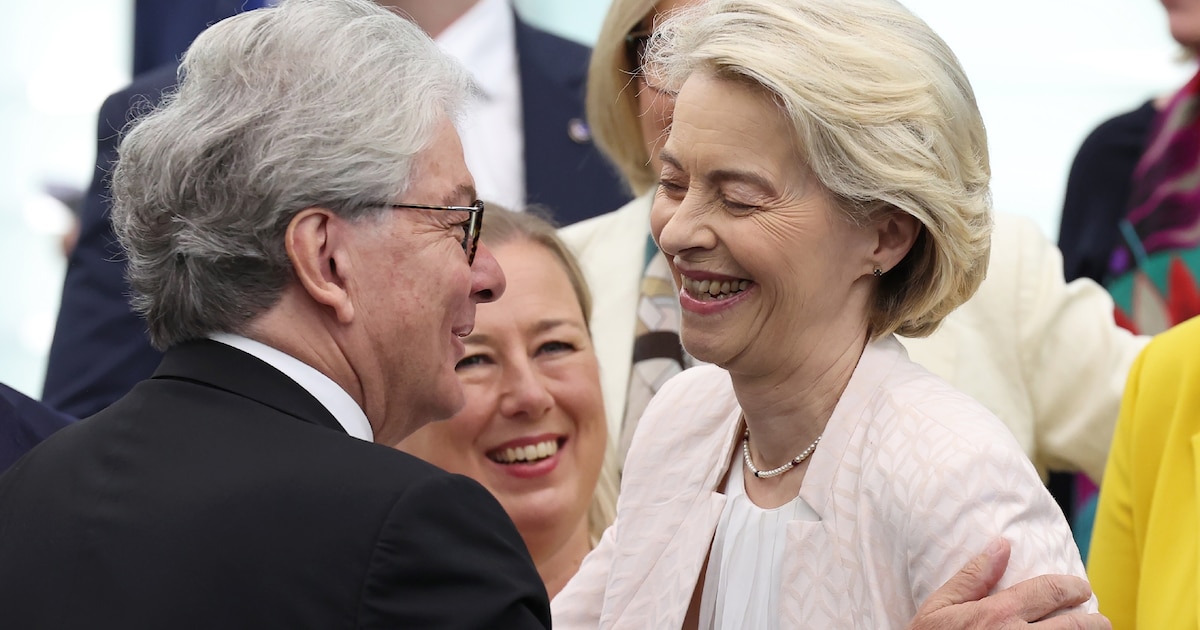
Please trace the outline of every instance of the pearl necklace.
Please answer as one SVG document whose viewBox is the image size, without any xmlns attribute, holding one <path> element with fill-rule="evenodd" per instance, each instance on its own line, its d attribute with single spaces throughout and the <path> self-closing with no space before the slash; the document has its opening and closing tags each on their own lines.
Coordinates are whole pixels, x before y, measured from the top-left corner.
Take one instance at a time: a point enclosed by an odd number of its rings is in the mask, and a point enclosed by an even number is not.
<svg viewBox="0 0 1200 630">
<path fill-rule="evenodd" d="M 746 466 L 753 474 L 757 478 L 763 479 L 775 477 L 787 472 L 807 459 L 814 451 L 821 439 L 820 435 L 800 454 L 786 463 L 776 468 L 765 471 L 759 471 L 755 466 L 752 460 L 749 448 L 750 433 L 747 427 L 743 439 L 743 455 Z"/>
</svg>

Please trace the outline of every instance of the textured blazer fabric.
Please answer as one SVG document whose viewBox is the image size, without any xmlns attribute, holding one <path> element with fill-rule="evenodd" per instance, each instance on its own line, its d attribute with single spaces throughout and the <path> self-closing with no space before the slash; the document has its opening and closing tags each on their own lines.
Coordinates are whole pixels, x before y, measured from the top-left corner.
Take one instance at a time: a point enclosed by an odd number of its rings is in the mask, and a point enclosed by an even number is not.
<svg viewBox="0 0 1200 630">
<path fill-rule="evenodd" d="M 819 520 L 789 522 L 782 567 L 781 628 L 904 628 L 924 600 L 997 536 L 1012 541 L 1012 560 L 999 588 L 1045 573 L 1085 574 L 1065 519 L 1012 435 L 988 410 L 908 359 L 901 344 L 891 337 L 868 345 L 812 457 L 799 496 L 813 508 Z M 740 413 L 727 373 L 713 365 L 690 369 L 668 383 L 652 401 L 638 428 L 625 467 L 617 519 L 576 576 L 552 603 L 556 628 L 677 628 L 686 613 L 725 500 L 717 488 L 741 439 L 737 432 Z M 1094 597 L 1084 608 L 1096 610 Z"/>
</svg>

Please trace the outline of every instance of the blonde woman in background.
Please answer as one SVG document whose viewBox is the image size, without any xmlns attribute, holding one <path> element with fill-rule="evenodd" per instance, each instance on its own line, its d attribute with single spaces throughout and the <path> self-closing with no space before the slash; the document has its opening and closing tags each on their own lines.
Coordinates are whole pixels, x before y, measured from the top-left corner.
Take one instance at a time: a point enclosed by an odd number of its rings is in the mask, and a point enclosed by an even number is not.
<svg viewBox="0 0 1200 630">
<path fill-rule="evenodd" d="M 483 242 L 491 249 L 506 275 L 507 289 L 501 298 L 477 308 L 474 330 L 464 339 L 466 354 L 456 367 L 467 401 L 464 409 L 448 421 L 429 424 L 402 441 L 397 447 L 449 471 L 472 477 L 493 493 L 517 526 L 551 597 L 562 588 L 614 518 L 617 485 L 615 461 L 608 446 L 607 432 L 595 354 L 588 327 L 591 295 L 575 259 L 557 237 L 552 225 L 532 213 L 515 213 L 489 203 Z"/>
</svg>

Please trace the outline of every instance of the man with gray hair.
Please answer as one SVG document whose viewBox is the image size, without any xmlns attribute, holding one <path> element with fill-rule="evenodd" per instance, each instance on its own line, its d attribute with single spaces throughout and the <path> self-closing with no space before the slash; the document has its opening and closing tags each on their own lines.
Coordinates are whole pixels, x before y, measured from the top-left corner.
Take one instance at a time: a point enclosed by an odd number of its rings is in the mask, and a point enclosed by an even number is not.
<svg viewBox="0 0 1200 630">
<path fill-rule="evenodd" d="M 469 78 L 414 25 L 366 0 L 285 0 L 278 6 L 227 19 L 202 34 L 185 55 L 178 92 L 140 122 L 124 140 L 113 182 L 115 230 L 129 255 L 129 277 L 152 340 L 166 355 L 156 374 L 100 414 L 58 432 L 0 478 L 0 612 L 5 628 L 540 628 L 550 626 L 545 590 L 514 526 L 485 489 L 388 447 L 425 423 L 451 416 L 465 403 L 455 370 L 478 303 L 493 300 L 504 291 L 504 278 L 491 253 L 477 242 L 483 214 L 452 122 L 469 93 Z"/>
</svg>

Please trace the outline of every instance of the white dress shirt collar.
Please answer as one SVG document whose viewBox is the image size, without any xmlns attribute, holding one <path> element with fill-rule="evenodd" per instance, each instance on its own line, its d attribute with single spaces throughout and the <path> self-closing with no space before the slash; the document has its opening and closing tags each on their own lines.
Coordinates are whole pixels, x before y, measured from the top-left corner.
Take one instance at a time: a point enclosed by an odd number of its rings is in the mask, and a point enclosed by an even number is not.
<svg viewBox="0 0 1200 630">
<path fill-rule="evenodd" d="M 245 352 L 267 363 L 293 380 L 321 403 L 339 423 L 349 435 L 369 442 L 373 441 L 373 430 L 365 414 L 354 399 L 334 381 L 324 374 L 296 358 L 270 346 L 243 336 L 227 333 L 214 333 L 208 337 L 213 340 Z"/>
<path fill-rule="evenodd" d="M 468 68 L 477 86 L 488 101 L 502 96 L 513 87 L 509 78 L 513 76 L 516 66 L 515 35 L 515 18 L 506 0 L 480 0 L 438 35 L 436 41 L 443 51 L 460 61 Z"/>
<path fill-rule="evenodd" d="M 465 161 L 474 178 L 479 198 L 519 210 L 525 206 L 525 155 L 521 82 L 516 42 L 516 19 L 508 0 L 481 0 L 435 38 L 443 51 L 460 61 L 468 70 L 479 93 L 468 105 L 459 126 Z"/>
</svg>

